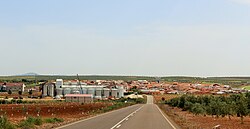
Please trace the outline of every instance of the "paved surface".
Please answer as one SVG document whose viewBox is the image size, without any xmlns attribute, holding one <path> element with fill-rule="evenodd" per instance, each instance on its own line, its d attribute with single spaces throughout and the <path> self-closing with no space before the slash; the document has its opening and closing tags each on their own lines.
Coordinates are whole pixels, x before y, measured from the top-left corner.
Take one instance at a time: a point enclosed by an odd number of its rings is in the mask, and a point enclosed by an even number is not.
<svg viewBox="0 0 250 129">
<path fill-rule="evenodd" d="M 84 120 L 61 127 L 59 128 L 62 129 L 176 129 L 165 116 L 155 104 L 153 104 L 153 97 L 148 95 L 147 100 L 147 104 L 137 105 L 132 106 L 121 109 L 107 113 L 103 114 L 99 116 Z"/>
</svg>

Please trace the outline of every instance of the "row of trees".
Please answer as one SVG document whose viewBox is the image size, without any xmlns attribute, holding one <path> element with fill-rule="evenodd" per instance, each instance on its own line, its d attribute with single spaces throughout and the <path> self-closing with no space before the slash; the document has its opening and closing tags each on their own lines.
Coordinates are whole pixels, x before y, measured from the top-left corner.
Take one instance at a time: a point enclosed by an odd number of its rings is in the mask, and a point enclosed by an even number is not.
<svg viewBox="0 0 250 129">
<path fill-rule="evenodd" d="M 184 95 L 180 97 L 165 101 L 165 103 L 171 106 L 181 108 L 185 111 L 189 111 L 195 114 L 196 115 L 202 115 L 206 116 L 207 115 L 211 115 L 212 117 L 216 116 L 217 118 L 221 116 L 222 117 L 228 116 L 229 119 L 231 119 L 231 116 L 236 116 L 241 118 L 241 122 L 243 123 L 243 118 L 248 115 L 250 115 L 250 93 L 245 93 L 247 94 L 234 94 L 227 97 L 223 96 L 211 96 L 213 95 L 207 96 L 209 95 L 204 96 Z"/>
</svg>

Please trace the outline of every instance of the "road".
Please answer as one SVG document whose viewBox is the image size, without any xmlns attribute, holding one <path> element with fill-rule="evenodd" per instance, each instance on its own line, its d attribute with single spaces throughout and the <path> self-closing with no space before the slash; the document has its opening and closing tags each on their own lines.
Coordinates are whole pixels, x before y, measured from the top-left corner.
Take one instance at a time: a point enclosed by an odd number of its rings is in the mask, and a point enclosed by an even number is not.
<svg viewBox="0 0 250 129">
<path fill-rule="evenodd" d="M 148 95 L 147 100 L 147 104 L 143 104 L 135 105 L 121 109 L 110 112 L 94 117 L 84 120 L 83 120 L 70 124 L 57 128 L 58 129 L 179 129 L 175 126 L 176 125 L 171 123 L 168 118 L 160 110 L 157 105 L 153 104 L 153 97 Z"/>
</svg>

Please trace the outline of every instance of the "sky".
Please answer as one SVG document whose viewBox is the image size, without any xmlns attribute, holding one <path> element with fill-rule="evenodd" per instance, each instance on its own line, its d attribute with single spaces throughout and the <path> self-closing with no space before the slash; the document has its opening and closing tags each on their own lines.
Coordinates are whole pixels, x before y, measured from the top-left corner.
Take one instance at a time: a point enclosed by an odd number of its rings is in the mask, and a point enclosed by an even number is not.
<svg viewBox="0 0 250 129">
<path fill-rule="evenodd" d="M 0 75 L 15 75 L 30 72 L 34 72 L 40 74 L 54 74 L 73 75 L 77 74 L 86 75 L 129 75 L 166 76 L 250 76 L 250 0 L 90 0 L 44 0 L 40 1 L 28 0 L 14 0 L 8 1 L 0 1 Z"/>
</svg>

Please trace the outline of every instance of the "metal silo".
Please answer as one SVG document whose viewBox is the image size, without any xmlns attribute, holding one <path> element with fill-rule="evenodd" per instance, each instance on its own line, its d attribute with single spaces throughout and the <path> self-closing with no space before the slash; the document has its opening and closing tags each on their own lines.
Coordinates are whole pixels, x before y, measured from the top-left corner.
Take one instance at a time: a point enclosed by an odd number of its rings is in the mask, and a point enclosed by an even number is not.
<svg viewBox="0 0 250 129">
<path fill-rule="evenodd" d="M 93 94 L 91 95 L 95 96 L 95 89 L 93 88 L 88 88 L 87 94 Z"/>
<path fill-rule="evenodd" d="M 65 88 L 63 91 L 63 95 L 70 94 L 71 93 L 71 89 L 69 88 Z"/>
<path fill-rule="evenodd" d="M 80 90 L 80 94 L 87 94 L 87 89 L 85 88 L 81 88 Z"/>
<path fill-rule="evenodd" d="M 43 90 L 42 88 L 43 95 L 44 97 L 48 95 L 48 85 L 44 84 L 46 85 L 43 85 Z"/>
<path fill-rule="evenodd" d="M 116 89 L 112 89 L 111 91 L 111 95 L 113 98 L 117 98 L 117 96 L 118 90 Z"/>
<path fill-rule="evenodd" d="M 54 85 L 48 85 L 48 96 L 54 97 L 54 91 L 55 93 Z"/>
<path fill-rule="evenodd" d="M 56 85 L 55 83 L 56 87 L 57 88 L 61 88 L 63 85 L 63 80 L 61 79 L 56 79 Z"/>
<path fill-rule="evenodd" d="M 79 94 L 80 92 L 79 88 L 73 88 L 71 91 L 72 94 Z"/>
<path fill-rule="evenodd" d="M 61 96 L 63 93 L 63 89 L 61 88 L 57 88 L 56 91 L 56 95 L 57 95 Z"/>
<path fill-rule="evenodd" d="M 122 86 L 120 87 L 118 87 L 118 98 L 120 98 L 124 97 L 124 90 Z"/>
<path fill-rule="evenodd" d="M 103 89 L 98 87 L 97 89 L 96 87 L 96 97 L 101 98 L 102 97 Z"/>
<path fill-rule="evenodd" d="M 110 89 L 108 88 L 103 88 L 104 97 L 103 95 L 104 98 L 108 98 L 110 95 Z"/>
</svg>

